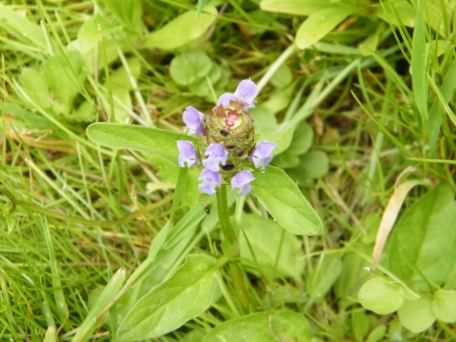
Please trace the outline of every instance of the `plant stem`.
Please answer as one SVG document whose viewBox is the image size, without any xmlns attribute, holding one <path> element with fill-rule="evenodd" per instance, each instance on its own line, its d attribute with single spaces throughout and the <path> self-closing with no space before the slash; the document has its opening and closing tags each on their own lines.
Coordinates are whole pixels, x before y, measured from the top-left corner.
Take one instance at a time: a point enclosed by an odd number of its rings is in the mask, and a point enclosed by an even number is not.
<svg viewBox="0 0 456 342">
<path fill-rule="evenodd" d="M 297 49 L 295 44 L 292 44 L 283 52 L 269 68 L 267 72 L 266 72 L 258 83 L 257 85 L 258 91 L 259 94 L 263 88 L 282 65 L 296 50 Z"/>
<path fill-rule="evenodd" d="M 228 243 L 231 247 L 235 244 L 236 240 L 236 235 L 231 225 L 228 210 L 228 205 L 226 185 L 222 184 L 220 188 L 217 192 L 217 204 L 218 214 L 220 222 L 224 236 Z"/>
<path fill-rule="evenodd" d="M 223 248 L 224 255 L 229 258 L 238 256 L 239 252 L 236 234 L 231 224 L 228 210 L 227 189 L 225 184 L 223 184 L 217 192 L 217 205 L 219 220 L 224 237 Z M 234 288 L 238 295 L 238 297 L 242 311 L 244 311 L 250 306 L 248 294 L 247 286 L 243 272 L 238 263 L 230 263 L 228 266 L 228 272 L 232 280 Z"/>
</svg>

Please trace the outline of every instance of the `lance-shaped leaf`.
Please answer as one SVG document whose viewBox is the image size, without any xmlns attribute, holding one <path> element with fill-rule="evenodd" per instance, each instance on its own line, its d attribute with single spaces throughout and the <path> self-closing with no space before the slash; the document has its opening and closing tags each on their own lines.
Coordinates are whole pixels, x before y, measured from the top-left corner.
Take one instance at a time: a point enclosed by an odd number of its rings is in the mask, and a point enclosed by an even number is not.
<svg viewBox="0 0 456 342">
<path fill-rule="evenodd" d="M 307 48 L 314 44 L 323 38 L 335 28 L 339 24 L 350 15 L 354 12 L 350 9 L 339 8 L 335 7 L 336 8 L 328 8 L 312 14 L 302 23 L 296 34 L 295 42 L 298 48 L 303 49 Z"/>
<path fill-rule="evenodd" d="M 128 149 L 143 152 L 145 156 L 153 161 L 157 166 L 161 168 L 161 175 L 172 181 L 176 181 L 179 168 L 177 164 L 178 154 L 176 143 L 179 139 L 190 140 L 189 136 L 161 129 L 122 124 L 100 123 L 96 123 L 88 127 L 87 132 L 88 137 L 97 144 L 115 149 Z"/>
<path fill-rule="evenodd" d="M 217 9 L 213 6 L 207 6 L 200 10 L 202 11 L 193 10 L 186 12 L 174 19 L 158 30 L 149 34 L 146 38 L 145 47 L 152 48 L 158 48 L 166 50 L 171 50 L 182 46 L 202 36 L 208 29 L 216 19 Z"/>
<path fill-rule="evenodd" d="M 157 288 L 154 288 L 137 302 L 120 322 L 115 341 L 137 341 L 161 336 L 177 329 L 190 320 L 199 316 L 215 303 L 221 294 L 218 285 L 218 274 L 215 258 L 204 255 L 194 255 L 189 257 L 184 265 L 180 268 L 176 274 Z"/>
<path fill-rule="evenodd" d="M 255 172 L 256 179 L 253 183 L 253 193 L 267 209 L 281 227 L 293 234 L 300 235 L 312 235 L 321 234 L 324 228 L 321 220 L 319 216 L 294 182 L 282 169 L 271 166 L 264 172 Z"/>
</svg>

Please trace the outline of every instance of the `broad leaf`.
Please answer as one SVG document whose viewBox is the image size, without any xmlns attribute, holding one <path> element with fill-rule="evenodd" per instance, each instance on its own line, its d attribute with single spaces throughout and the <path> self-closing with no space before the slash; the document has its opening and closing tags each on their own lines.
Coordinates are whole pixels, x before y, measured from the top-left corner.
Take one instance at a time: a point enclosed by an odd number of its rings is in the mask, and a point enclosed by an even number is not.
<svg viewBox="0 0 456 342">
<path fill-rule="evenodd" d="M 146 157 L 150 159 L 160 167 L 165 169 L 161 174 L 171 180 L 176 180 L 179 168 L 177 163 L 178 153 L 176 143 L 178 139 L 190 140 L 190 136 L 160 129 L 129 125 L 102 123 L 97 123 L 88 127 L 87 132 L 88 137 L 97 144 L 115 149 L 128 149 L 143 152 Z"/>
<path fill-rule="evenodd" d="M 217 11 L 214 6 L 207 6 L 200 11 L 194 10 L 188 11 L 174 19 L 163 27 L 154 32 L 150 33 L 146 38 L 145 47 L 152 48 L 158 48 L 166 50 L 171 50 L 182 46 L 202 36 L 214 22 L 216 18 Z"/>
<path fill-rule="evenodd" d="M 350 9 L 345 9 L 335 7 L 337 8 L 328 8 L 312 14 L 302 23 L 296 34 L 295 42 L 298 48 L 303 49 L 308 48 L 323 38 L 335 28 L 339 24 L 351 14 L 354 12 Z"/>
<path fill-rule="evenodd" d="M 240 242 L 240 247 L 241 257 L 254 265 L 257 264 L 272 277 L 279 277 L 282 275 L 290 276 L 298 280 L 302 273 L 304 265 L 304 261 L 299 241 L 292 235 L 285 231 L 273 221 L 252 214 L 248 214 L 243 216 L 241 224 Z M 267 235 L 267 239 L 263 238 Z"/>
<path fill-rule="evenodd" d="M 434 294 L 432 305 L 432 309 L 437 319 L 444 322 L 449 323 L 456 323 L 456 290 L 452 290 L 438 289 Z"/>
<path fill-rule="evenodd" d="M 312 235 L 321 234 L 324 228 L 323 223 L 318 215 L 293 181 L 282 169 L 271 166 L 263 172 L 255 172 L 256 179 L 253 183 L 253 193 L 267 209 L 281 227 L 293 234 L 300 235 Z"/>
<path fill-rule="evenodd" d="M 308 323 L 303 314 L 300 314 L 287 310 L 276 311 L 263 313 L 258 313 L 240 317 L 226 322 L 219 325 L 202 340 L 202 342 L 219 342 L 223 341 L 242 342 L 270 342 L 283 341 L 306 342 L 311 341 L 311 335 Z"/>
<path fill-rule="evenodd" d="M 394 273 L 414 287 L 427 289 L 428 280 L 437 284 L 445 283 L 456 259 L 456 205 L 453 192 L 449 185 L 443 184 L 421 197 L 414 205 L 406 210 L 394 228 L 390 239 L 387 243 L 386 264 Z"/>
<path fill-rule="evenodd" d="M 432 310 L 432 304 L 430 299 L 425 297 L 412 301 L 408 301 L 402 306 L 398 312 L 399 318 L 401 325 L 414 333 L 422 332 L 429 328 L 434 322 L 436 318 Z"/>
<path fill-rule="evenodd" d="M 362 306 L 378 314 L 389 314 L 399 309 L 402 305 L 404 301 L 404 294 L 403 290 L 400 286 L 389 281 L 389 280 L 382 277 L 376 277 L 367 281 L 360 289 L 358 295 L 358 299 Z"/>
<path fill-rule="evenodd" d="M 135 341 L 158 337 L 177 329 L 190 320 L 197 317 L 204 312 L 218 300 L 220 293 L 218 286 L 218 273 L 215 259 L 205 255 L 195 255 L 188 257 L 186 262 L 175 275 L 165 282 L 159 288 L 154 288 L 137 302 L 120 322 L 116 337 L 116 341 Z"/>
<path fill-rule="evenodd" d="M 183 86 L 187 86 L 200 80 L 207 75 L 210 71 L 213 65 L 213 63 L 209 57 L 205 53 L 201 51 L 193 51 L 177 55 L 171 62 L 170 67 L 170 74 L 173 80 L 178 84 Z"/>
</svg>

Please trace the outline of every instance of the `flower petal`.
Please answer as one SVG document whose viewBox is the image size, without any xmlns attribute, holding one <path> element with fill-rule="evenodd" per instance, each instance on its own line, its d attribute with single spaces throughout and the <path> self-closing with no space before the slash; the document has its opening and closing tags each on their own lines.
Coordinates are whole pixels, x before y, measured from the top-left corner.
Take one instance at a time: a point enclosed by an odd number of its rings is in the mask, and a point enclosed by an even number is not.
<svg viewBox="0 0 456 342">
<path fill-rule="evenodd" d="M 232 93 L 224 93 L 224 94 L 220 96 L 217 102 L 217 106 L 228 107 L 232 101 L 238 101 L 238 98 Z"/>
<path fill-rule="evenodd" d="M 228 159 L 228 153 L 223 144 L 217 143 L 213 143 L 208 146 L 205 152 L 205 158 L 203 162 L 204 167 L 210 170 L 215 171 L 219 171 L 221 165 L 225 165 Z"/>
<path fill-rule="evenodd" d="M 192 142 L 191 141 L 183 140 L 179 140 L 177 141 L 177 145 L 179 152 L 178 163 L 180 167 L 190 167 L 196 164 L 198 160 L 198 158 L 196 150 Z"/>
<path fill-rule="evenodd" d="M 183 113 L 183 120 L 190 134 L 199 135 L 204 135 L 204 115 L 195 108 L 192 106 L 188 106 Z"/>
<path fill-rule="evenodd" d="M 262 141 L 262 142 L 257 143 L 255 148 L 252 154 L 251 159 L 256 168 L 264 168 L 272 161 L 273 155 L 273 150 L 274 150 L 276 146 L 277 145 L 266 141 Z"/>
<path fill-rule="evenodd" d="M 241 102 L 248 108 L 253 107 L 255 103 L 255 99 L 257 95 L 258 90 L 256 85 L 252 80 L 248 79 L 244 80 L 242 80 L 239 84 L 234 94 L 239 100 Z"/>
<path fill-rule="evenodd" d="M 200 175 L 199 180 L 200 180 L 199 189 L 200 191 L 209 195 L 211 195 L 215 194 L 216 190 L 216 188 L 220 187 L 220 186 L 222 182 L 222 178 L 220 174 L 211 170 L 207 169 L 203 169 L 203 170 Z"/>
<path fill-rule="evenodd" d="M 241 195 L 245 195 L 251 191 L 251 184 L 255 179 L 254 175 L 249 171 L 245 170 L 246 171 L 241 171 L 235 174 L 231 180 L 231 185 L 233 189 L 237 189 L 239 190 Z"/>
</svg>

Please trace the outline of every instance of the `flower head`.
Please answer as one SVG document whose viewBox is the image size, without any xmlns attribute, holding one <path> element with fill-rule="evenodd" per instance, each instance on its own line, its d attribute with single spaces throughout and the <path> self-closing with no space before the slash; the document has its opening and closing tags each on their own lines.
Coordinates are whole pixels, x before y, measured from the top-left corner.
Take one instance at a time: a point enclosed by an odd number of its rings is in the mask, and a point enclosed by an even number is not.
<svg viewBox="0 0 456 342">
<path fill-rule="evenodd" d="M 247 194 L 251 191 L 251 184 L 249 184 L 255 180 L 255 178 L 253 175 L 250 171 L 241 171 L 237 173 L 236 173 L 231 180 L 231 185 L 233 189 L 238 189 L 241 195 L 243 196 Z"/>
<path fill-rule="evenodd" d="M 180 167 L 190 167 L 194 165 L 198 162 L 198 156 L 195 148 L 192 142 L 191 141 L 183 140 L 179 140 L 177 141 L 177 145 L 179 152 L 178 163 Z"/>
<path fill-rule="evenodd" d="M 199 180 L 200 180 L 199 189 L 200 191 L 209 195 L 211 195 L 215 194 L 216 190 L 216 188 L 220 187 L 222 180 L 220 173 L 207 169 L 203 169 L 203 170 L 200 175 Z"/>
<path fill-rule="evenodd" d="M 228 153 L 223 144 L 219 143 L 213 143 L 208 146 L 205 152 L 205 159 L 203 160 L 203 164 L 205 168 L 215 172 L 219 171 L 221 165 L 225 165 L 228 159 Z"/>
<path fill-rule="evenodd" d="M 225 108 L 230 106 L 232 102 L 239 103 L 243 109 L 249 109 L 253 107 L 255 103 L 255 99 L 257 95 L 258 90 L 256 85 L 251 79 L 247 79 L 241 81 L 238 86 L 234 93 L 224 93 L 218 100 L 217 105 Z"/>
<path fill-rule="evenodd" d="M 203 126 L 204 115 L 195 108 L 191 106 L 188 106 L 183 113 L 183 120 L 188 130 L 189 134 L 196 135 L 204 135 L 204 124 Z"/>
<path fill-rule="evenodd" d="M 276 145 L 272 143 L 266 141 L 262 141 L 262 142 L 257 143 L 255 148 L 251 156 L 251 160 L 257 169 L 265 168 L 271 161 L 273 156 L 272 153 Z"/>
</svg>

